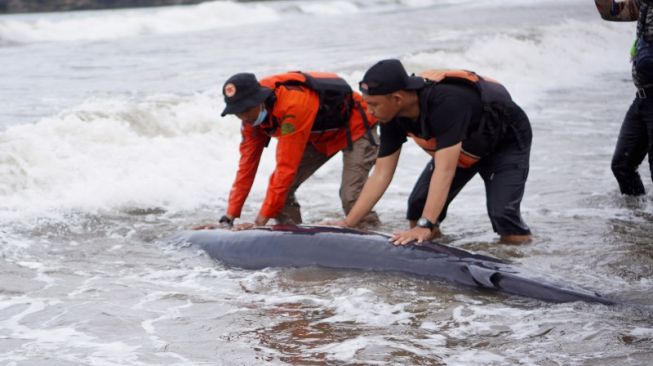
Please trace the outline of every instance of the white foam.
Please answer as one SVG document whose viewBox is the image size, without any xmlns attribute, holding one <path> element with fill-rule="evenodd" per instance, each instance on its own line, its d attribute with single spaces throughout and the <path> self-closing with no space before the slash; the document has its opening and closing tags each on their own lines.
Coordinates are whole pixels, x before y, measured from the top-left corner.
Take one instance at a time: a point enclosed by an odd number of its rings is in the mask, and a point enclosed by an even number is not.
<svg viewBox="0 0 653 366">
<path fill-rule="evenodd" d="M 632 25 L 606 22 L 586 22 L 574 20 L 568 20 L 556 25 L 533 28 L 530 36 L 523 34 L 524 30 L 513 31 L 508 29 L 484 37 L 473 39 L 461 52 L 449 51 L 421 52 L 404 58 L 407 68 L 417 72 L 428 69 L 438 68 L 442 69 L 459 68 L 473 70 L 480 74 L 494 78 L 506 85 L 515 99 L 525 105 L 534 105 L 547 90 L 577 87 L 580 93 L 586 88 L 599 84 L 601 76 L 607 72 L 621 72 L 629 76 L 628 48 L 632 41 Z M 464 32 L 440 33 L 440 37 L 450 37 L 453 42 L 458 37 L 466 38 Z"/>
<path fill-rule="evenodd" d="M 184 98 L 167 96 L 151 97 L 143 101 L 117 100 L 93 100 L 53 117 L 45 118 L 35 124 L 12 126 L 0 133 L 0 167 L 4 179 L 0 183 L 0 214 L 10 218 L 18 216 L 57 210 L 62 208 L 92 212 L 103 208 L 136 207 L 192 208 L 217 198 L 225 199 L 237 164 L 240 122 L 233 118 L 219 119 L 220 103 L 209 93 Z"/>
<path fill-rule="evenodd" d="M 358 351 L 366 349 L 369 347 L 382 347 L 384 346 L 389 347 L 397 345 L 392 342 L 388 341 L 382 337 L 376 336 L 362 336 L 351 339 L 347 339 L 339 343 L 328 344 L 320 347 L 316 347 L 311 351 L 318 352 L 323 352 L 330 355 L 332 359 L 346 362 L 355 360 L 355 357 Z M 366 361 L 366 364 L 383 364 L 380 362 Z"/>
<path fill-rule="evenodd" d="M 489 351 L 474 349 L 469 350 L 460 350 L 455 354 L 445 358 L 447 365 L 454 366 L 481 365 L 504 365 L 509 364 L 508 360 L 505 357 Z"/>
<path fill-rule="evenodd" d="M 55 279 L 47 274 L 50 271 L 54 269 L 52 268 L 46 267 L 43 263 L 39 262 L 23 261 L 19 261 L 15 263 L 22 267 L 28 268 L 34 270 L 36 273 L 34 280 L 39 281 L 44 283 L 44 288 L 51 287 L 55 283 Z"/>
<path fill-rule="evenodd" d="M 431 357 L 435 354 L 440 355 L 447 353 L 444 340 L 438 337 L 433 338 L 428 337 L 406 341 L 398 341 L 391 336 L 361 336 L 350 339 L 347 339 L 338 343 L 334 343 L 312 348 L 311 351 L 324 353 L 329 355 L 329 359 L 344 362 L 356 363 L 361 362 L 365 364 L 376 365 L 385 365 L 388 361 L 377 361 L 364 358 L 367 353 L 377 356 L 379 352 L 386 353 L 390 350 L 401 350 L 402 353 L 411 354 L 426 358 Z"/>
<path fill-rule="evenodd" d="M 453 4 L 470 4 L 478 6 L 492 6 L 492 1 L 485 1 L 480 4 L 467 0 L 380 0 L 348 1 L 344 0 L 324 1 L 278 1 L 240 2 L 224 0 L 226 1 L 212 1 L 193 5 L 150 8 L 58 13 L 44 13 L 24 15 L 12 15 L 0 17 L 0 44 L 47 42 L 90 41 L 125 38 L 147 35 L 175 34 L 201 31 L 224 27 L 230 27 L 279 21 L 287 17 L 298 16 L 298 13 L 313 16 L 345 16 L 361 12 L 398 11 L 405 8 L 412 9 Z M 511 0 L 512 5 L 528 3 L 528 0 Z"/>
<path fill-rule="evenodd" d="M 354 322 L 358 324 L 364 324 L 372 326 L 388 326 L 394 324 L 407 324 L 410 320 L 411 314 L 405 311 L 406 303 L 390 304 L 377 297 L 370 289 L 360 288 L 347 289 L 343 294 L 336 294 L 333 299 L 333 302 L 336 306 L 333 316 L 322 320 L 322 322 L 328 323 L 347 322 Z"/>
<path fill-rule="evenodd" d="M 219 117 L 223 104 L 219 89 L 193 95 L 152 95 L 143 99 L 93 99 L 30 125 L 13 125 L 0 133 L 0 220 L 15 220 L 32 216 L 55 215 L 71 211 L 94 212 L 132 207 L 143 208 L 160 207 L 172 212 L 224 205 L 237 168 L 240 123 L 234 116 Z M 605 22 L 586 22 L 570 20 L 552 26 L 534 27 L 528 35 L 507 29 L 475 40 L 465 49 L 417 53 L 403 58 L 408 69 L 415 72 L 431 68 L 468 68 L 502 81 L 522 106 L 537 108 L 541 95 L 551 89 L 579 87 L 579 93 L 586 87 L 595 87 L 606 72 L 621 72 L 628 77 L 627 49 L 632 33 L 632 26 Z M 264 194 L 269 174 L 274 167 L 275 138 L 265 152 L 249 202 L 259 201 Z M 342 74 L 355 86 L 363 72 L 363 68 Z M 441 41 L 465 36 L 464 32 L 450 31 L 439 35 Z M 322 171 L 332 173 L 338 166 L 334 158 Z M 483 207 L 472 205 L 482 213 Z"/>
<path fill-rule="evenodd" d="M 23 310 L 3 321 L 3 329 L 7 338 L 20 339 L 24 342 L 22 346 L 12 352 L 3 353 L 3 359 L 8 360 L 20 360 L 24 358 L 25 353 L 48 352 L 58 352 L 61 348 L 74 344 L 76 348 L 93 350 L 92 354 L 82 356 L 72 352 L 65 354 L 58 353 L 58 357 L 69 362 L 87 362 L 93 359 L 93 364 L 106 365 L 129 364 L 137 360 L 135 352 L 141 346 L 130 346 L 123 342 L 103 342 L 95 337 L 79 331 L 72 327 L 51 327 L 33 328 L 27 325 L 23 324 L 23 320 L 31 315 L 36 314 L 60 302 L 56 300 L 33 297 L 26 298 L 22 297 L 17 297 L 5 300 L 0 300 L 0 308 L 4 309 L 21 305 Z"/>
<path fill-rule="evenodd" d="M 351 322 L 362 325 L 376 327 L 384 327 L 394 325 L 411 323 L 411 314 L 404 309 L 409 303 L 391 304 L 380 298 L 371 290 L 366 288 L 353 288 L 343 289 L 335 287 L 330 289 L 332 293 L 327 297 L 310 294 L 297 294 L 280 290 L 275 284 L 268 282 L 276 282 L 276 277 L 269 277 L 265 274 L 261 277 L 261 272 L 251 274 L 243 282 L 253 281 L 251 285 L 244 284 L 249 290 L 245 296 L 248 302 L 259 302 L 268 307 L 274 308 L 291 303 L 301 303 L 313 306 L 326 307 L 330 308 L 334 315 L 320 320 L 319 323 L 334 323 Z M 262 272 L 269 274 L 275 273 L 269 269 Z M 264 288 L 267 290 L 257 294 L 259 288 Z M 276 288 L 273 292 L 268 291 L 270 287 Z"/>
<path fill-rule="evenodd" d="M 653 337 L 653 328 L 637 327 L 636 327 L 630 331 L 630 334 L 637 337 Z"/>
<path fill-rule="evenodd" d="M 360 8 L 355 4 L 349 1 L 313 2 L 303 1 L 301 2 L 294 2 L 288 3 L 299 8 L 302 13 L 318 15 L 338 15 L 356 13 L 360 11 Z"/>
<path fill-rule="evenodd" d="M 453 319 L 456 323 L 455 327 L 451 328 L 448 332 L 453 338 L 463 339 L 475 335 L 484 335 L 491 336 L 503 333 L 509 330 L 511 334 L 509 337 L 513 339 L 523 339 L 534 336 L 541 332 L 541 323 L 532 321 L 541 313 L 540 309 L 529 310 L 503 306 L 499 305 L 462 305 L 455 308 L 452 314 Z M 560 308 L 552 311 L 561 314 L 569 310 L 568 306 L 560 306 Z"/>
<path fill-rule="evenodd" d="M 231 1 L 213 1 L 190 6 L 166 7 L 151 9 L 122 10 L 69 13 L 65 15 L 58 13 L 5 18 L 0 20 L 0 40 L 22 43 L 57 41 L 97 40 L 112 39 L 143 35 L 181 33 L 205 30 L 222 27 L 268 22 L 277 20 L 279 16 L 275 10 L 262 4 L 244 4 Z"/>
</svg>

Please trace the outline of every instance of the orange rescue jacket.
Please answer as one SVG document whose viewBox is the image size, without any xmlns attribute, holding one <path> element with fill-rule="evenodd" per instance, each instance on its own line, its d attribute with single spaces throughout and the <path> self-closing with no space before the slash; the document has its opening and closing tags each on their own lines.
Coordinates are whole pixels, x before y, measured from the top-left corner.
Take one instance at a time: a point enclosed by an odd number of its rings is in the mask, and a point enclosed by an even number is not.
<svg viewBox="0 0 653 366">
<path fill-rule="evenodd" d="M 429 70 L 420 74 L 420 76 L 434 83 L 450 81 L 457 82 L 464 82 L 474 86 L 479 91 L 485 109 L 491 108 L 491 103 L 498 101 L 504 102 L 510 100 L 510 95 L 504 87 L 495 80 L 487 77 L 482 77 L 471 71 L 463 70 Z M 462 168 L 469 168 L 479 161 L 482 157 L 480 153 L 473 153 L 468 151 L 468 147 L 475 141 L 463 141 L 458 162 L 458 166 Z M 437 140 L 433 137 L 424 137 L 409 133 L 408 136 L 412 138 L 421 148 L 431 155 L 436 151 L 437 145 Z M 426 111 L 421 112 L 426 114 Z M 426 127 L 422 126 L 423 130 Z"/>
</svg>

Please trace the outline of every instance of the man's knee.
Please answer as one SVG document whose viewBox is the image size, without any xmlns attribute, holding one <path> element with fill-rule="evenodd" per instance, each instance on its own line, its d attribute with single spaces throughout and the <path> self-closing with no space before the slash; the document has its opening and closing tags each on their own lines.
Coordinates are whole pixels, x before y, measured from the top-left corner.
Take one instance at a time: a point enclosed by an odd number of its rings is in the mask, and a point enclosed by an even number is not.
<svg viewBox="0 0 653 366">
<path fill-rule="evenodd" d="M 370 145 L 365 139 L 361 138 L 356 143 L 354 151 L 346 152 L 347 155 L 344 160 L 341 186 L 339 194 L 346 213 L 351 208 L 358 198 L 373 166 L 375 161 L 377 148 Z"/>
<path fill-rule="evenodd" d="M 628 166 L 622 157 L 615 154 L 611 162 L 611 169 L 615 177 L 625 176 L 628 175 L 629 171 L 633 172 L 631 168 L 630 170 Z"/>
<path fill-rule="evenodd" d="M 357 200 L 362 190 L 363 185 L 365 182 L 365 178 L 363 178 L 362 182 L 358 182 L 357 181 L 355 185 L 353 181 L 345 182 L 341 185 L 339 193 L 343 209 L 347 213 L 349 212 Z"/>
<path fill-rule="evenodd" d="M 636 167 L 629 166 L 623 159 L 619 159 L 615 156 L 612 161 L 611 168 L 612 172 L 618 183 L 622 194 L 631 195 L 641 195 L 645 194 L 645 188 Z M 652 174 L 652 180 L 653 178 L 653 171 Z"/>
<path fill-rule="evenodd" d="M 290 200 L 292 201 L 287 201 L 283 209 L 279 212 L 275 218 L 276 224 L 287 225 L 297 225 L 303 222 L 301 214 L 301 208 L 298 202 L 294 200 Z"/>
<path fill-rule="evenodd" d="M 627 163 L 626 159 L 623 157 L 619 157 L 615 156 L 612 161 L 611 165 L 611 169 L 613 174 L 618 180 L 629 179 L 634 179 L 632 178 L 638 179 L 639 175 L 637 171 L 637 166 L 633 166 Z"/>
</svg>

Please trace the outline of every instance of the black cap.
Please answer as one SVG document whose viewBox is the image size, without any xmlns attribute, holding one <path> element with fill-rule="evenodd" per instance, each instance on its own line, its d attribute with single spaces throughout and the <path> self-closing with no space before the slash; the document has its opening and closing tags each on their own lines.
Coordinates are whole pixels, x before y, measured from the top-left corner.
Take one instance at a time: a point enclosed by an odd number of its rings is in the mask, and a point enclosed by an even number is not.
<svg viewBox="0 0 653 366">
<path fill-rule="evenodd" d="M 230 77 L 225 83 L 223 87 L 223 93 L 226 106 L 221 115 L 224 116 L 228 114 L 238 114 L 265 101 L 273 92 L 271 88 L 262 87 L 257 80 L 254 74 L 250 73 L 239 73 Z"/>
<path fill-rule="evenodd" d="M 361 92 L 368 95 L 383 95 L 392 93 L 399 90 L 414 90 L 421 89 L 425 84 L 424 79 L 413 75 L 409 76 L 400 61 L 396 59 L 386 59 L 378 62 L 368 69 L 359 85 Z"/>
</svg>

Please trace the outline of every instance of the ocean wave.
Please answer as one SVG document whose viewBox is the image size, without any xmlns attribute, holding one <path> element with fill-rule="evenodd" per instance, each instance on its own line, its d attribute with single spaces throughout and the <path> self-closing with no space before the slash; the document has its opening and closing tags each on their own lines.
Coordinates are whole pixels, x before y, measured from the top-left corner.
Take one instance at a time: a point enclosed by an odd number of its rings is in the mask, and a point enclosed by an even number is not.
<svg viewBox="0 0 653 366">
<path fill-rule="evenodd" d="M 158 207 L 171 211 L 192 209 L 226 199 L 238 162 L 239 122 L 234 116 L 218 117 L 224 105 L 218 87 L 195 95 L 157 94 L 141 99 L 92 99 L 32 124 L 12 125 L 0 133 L 0 216 L 17 217 L 32 212 L 39 215 L 58 209 L 94 212 L 98 210 L 129 207 L 142 208 Z M 506 85 L 520 105 L 529 112 L 556 106 L 542 106 L 542 95 L 557 88 L 578 88 L 579 94 L 588 88 L 603 87 L 603 75 L 607 73 L 621 73 L 628 77 L 627 48 L 633 31 L 629 25 L 606 23 L 591 24 L 579 21 L 566 21 L 554 26 L 533 27 L 527 34 L 506 30 L 464 42 L 465 47 L 446 50 L 426 50 L 401 57 L 409 71 L 417 72 L 432 68 L 468 68 L 497 79 Z M 264 182 L 274 167 L 274 138 L 272 145 L 264 155 L 253 194 L 256 198 L 264 193 Z M 351 85 L 356 85 L 368 64 L 357 64 L 342 74 Z M 454 40 L 466 36 L 459 32 L 439 33 Z M 624 45 L 623 50 L 619 47 L 600 47 L 601 44 Z"/>
<path fill-rule="evenodd" d="M 0 174 L 4 177 L 0 183 L 0 219 L 13 219 L 31 214 L 44 215 L 49 211 L 74 210 L 86 212 L 125 207 L 159 207 L 180 210 L 196 207 L 206 203 L 208 197 L 225 197 L 237 164 L 240 122 L 234 117 L 219 119 L 221 103 L 216 103 L 215 95 L 209 92 L 189 97 L 157 96 L 140 101 L 120 100 L 90 100 L 81 105 L 52 117 L 45 118 L 34 124 L 11 126 L 0 133 Z"/>
<path fill-rule="evenodd" d="M 100 11 L 43 14 L 14 17 L 10 16 L 0 19 L 0 43 L 24 43 L 66 41 L 81 41 L 115 39 L 136 36 L 193 32 L 217 28 L 275 21 L 279 18 L 278 12 L 268 6 L 260 4 L 242 4 L 230 1 L 214 1 L 191 6 L 184 6 L 150 9 Z"/>
<path fill-rule="evenodd" d="M 25 15 L 11 15 L 0 18 L 0 45 L 19 44 L 43 42 L 85 41 L 116 39 L 148 35 L 186 33 L 220 28 L 280 21 L 286 16 L 296 16 L 300 14 L 312 16 L 336 16 L 357 13 L 362 11 L 381 12 L 428 7 L 446 4 L 465 4 L 470 0 L 366 0 L 348 1 L 344 0 L 324 1 L 285 1 L 244 2 L 230 1 L 212 1 L 194 5 L 136 9 L 129 9 L 56 13 L 44 13 Z"/>
<path fill-rule="evenodd" d="M 526 34 L 524 30 L 514 31 L 508 30 L 496 32 L 483 37 L 452 32 L 449 36 L 454 44 L 465 44 L 462 48 L 442 50 L 424 51 L 402 57 L 408 69 L 415 70 L 459 68 L 473 70 L 480 74 L 492 77 L 506 85 L 515 98 L 525 105 L 535 105 L 543 94 L 552 90 L 572 87 L 585 88 L 600 84 L 603 76 L 607 73 L 622 73 L 629 76 L 628 48 L 632 41 L 632 24 L 625 24 L 605 22 L 591 23 L 568 19 L 560 24 L 533 28 Z M 469 41 L 462 42 L 454 40 L 469 38 Z M 446 43 L 446 38 L 438 40 Z M 624 45 L 617 48 L 613 45 Z"/>
</svg>

